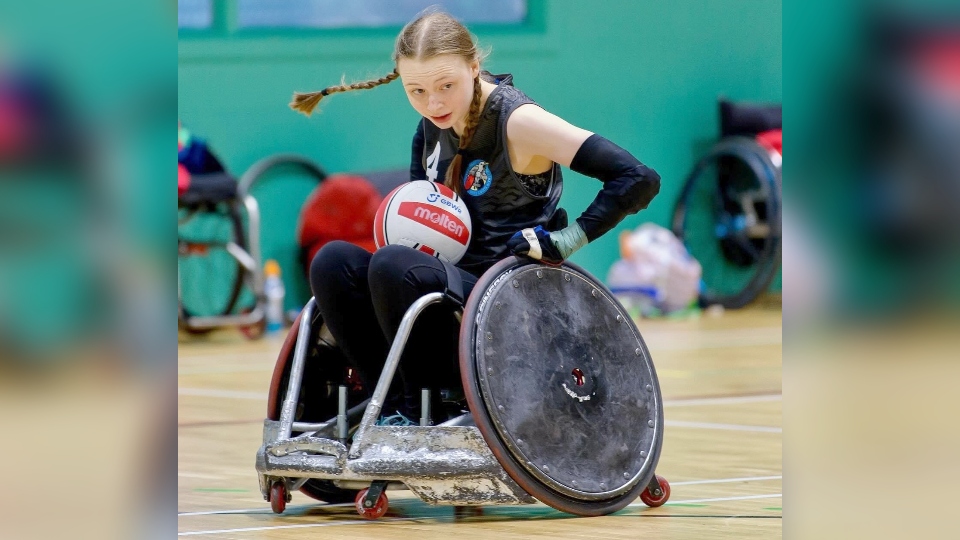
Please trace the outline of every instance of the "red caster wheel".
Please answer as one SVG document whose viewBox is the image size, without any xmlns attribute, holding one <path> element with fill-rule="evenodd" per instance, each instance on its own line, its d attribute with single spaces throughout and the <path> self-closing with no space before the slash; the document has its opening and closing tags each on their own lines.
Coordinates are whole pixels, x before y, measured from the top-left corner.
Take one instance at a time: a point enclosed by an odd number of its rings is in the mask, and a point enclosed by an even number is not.
<svg viewBox="0 0 960 540">
<path fill-rule="evenodd" d="M 266 327 L 266 321 L 261 321 L 261 322 L 249 325 L 241 326 L 239 328 L 240 332 L 249 340 L 255 340 L 259 339 L 264 335 Z"/>
<path fill-rule="evenodd" d="M 276 481 L 271 486 L 269 493 L 269 499 L 272 511 L 277 514 L 281 514 L 285 509 L 286 503 L 289 495 L 284 483 L 280 481 Z"/>
<path fill-rule="evenodd" d="M 641 492 L 640 497 L 641 501 L 649 507 L 655 508 L 661 506 L 666 503 L 670 496 L 670 486 L 666 479 L 659 475 L 655 475 L 656 485 L 652 482 L 646 489 Z"/>
<path fill-rule="evenodd" d="M 239 330 L 247 339 L 254 340 L 260 339 L 265 334 L 266 326 L 266 317 L 257 322 L 249 325 L 240 326 Z M 252 312 L 253 308 L 249 308 L 242 311 L 244 314 Z"/>
<path fill-rule="evenodd" d="M 385 514 L 388 508 L 388 500 L 385 492 L 381 492 L 375 503 L 372 507 L 364 507 L 364 500 L 370 488 L 365 488 L 358 492 L 355 501 L 356 508 L 360 516 L 371 520 L 380 518 Z"/>
</svg>

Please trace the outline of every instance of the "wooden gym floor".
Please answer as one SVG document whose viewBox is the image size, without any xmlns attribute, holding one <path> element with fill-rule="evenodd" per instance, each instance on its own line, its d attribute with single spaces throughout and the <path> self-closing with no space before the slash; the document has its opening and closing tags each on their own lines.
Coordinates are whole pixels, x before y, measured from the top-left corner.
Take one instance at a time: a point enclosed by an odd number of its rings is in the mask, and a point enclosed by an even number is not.
<svg viewBox="0 0 960 540">
<path fill-rule="evenodd" d="M 780 538 L 782 529 L 781 330 L 781 305 L 768 301 L 745 310 L 678 321 L 642 320 L 638 325 L 652 353 L 661 383 L 665 408 L 665 441 L 657 472 L 672 484 L 671 500 L 662 508 L 650 509 L 638 500 L 615 515 L 583 519 L 540 505 L 485 507 L 481 515 L 455 518 L 452 506 L 428 506 L 407 491 L 389 491 L 390 509 L 378 522 L 361 519 L 351 505 L 325 505 L 296 492 L 283 515 L 274 515 L 260 494 L 253 460 L 261 442 L 266 393 L 282 335 L 249 342 L 234 330 L 223 330 L 201 339 L 180 338 L 178 369 L 178 535 L 215 539 L 380 538 L 477 538 L 498 537 L 711 539 L 726 538 Z"/>
</svg>

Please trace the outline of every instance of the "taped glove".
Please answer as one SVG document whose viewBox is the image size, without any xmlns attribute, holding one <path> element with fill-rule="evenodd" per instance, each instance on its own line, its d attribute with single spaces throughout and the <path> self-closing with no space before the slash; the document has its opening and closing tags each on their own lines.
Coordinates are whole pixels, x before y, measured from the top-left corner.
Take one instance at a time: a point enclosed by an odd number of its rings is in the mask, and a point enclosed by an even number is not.
<svg viewBox="0 0 960 540">
<path fill-rule="evenodd" d="M 549 232 L 540 226 L 515 233 L 507 242 L 508 249 L 515 255 L 524 256 L 553 265 L 559 265 L 567 258 L 578 249 L 587 244 L 587 237 L 578 224 L 574 224 L 559 231 Z"/>
</svg>

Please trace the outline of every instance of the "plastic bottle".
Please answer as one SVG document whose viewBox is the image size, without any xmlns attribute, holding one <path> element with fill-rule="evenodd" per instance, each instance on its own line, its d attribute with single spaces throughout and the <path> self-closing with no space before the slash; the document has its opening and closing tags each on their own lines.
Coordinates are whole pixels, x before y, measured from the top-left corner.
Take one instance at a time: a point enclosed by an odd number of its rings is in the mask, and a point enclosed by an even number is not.
<svg viewBox="0 0 960 540">
<path fill-rule="evenodd" d="M 266 329 L 268 333 L 275 333 L 282 329 L 284 322 L 284 303 L 285 291 L 281 276 L 281 270 L 277 261 L 271 259 L 266 262 L 264 270 L 265 281 L 264 284 L 264 292 L 266 299 L 266 320 L 267 324 Z"/>
</svg>

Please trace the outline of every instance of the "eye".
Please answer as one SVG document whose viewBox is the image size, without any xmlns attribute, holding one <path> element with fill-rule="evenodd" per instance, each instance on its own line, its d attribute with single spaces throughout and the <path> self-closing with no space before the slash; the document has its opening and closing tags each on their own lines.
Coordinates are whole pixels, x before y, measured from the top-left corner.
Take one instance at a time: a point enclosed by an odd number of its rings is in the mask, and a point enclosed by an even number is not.
<svg viewBox="0 0 960 540">
<path fill-rule="evenodd" d="M 440 87 L 444 90 L 447 90 L 453 87 L 453 83 L 447 83 L 443 85 Z"/>
<path fill-rule="evenodd" d="M 413 95 L 419 95 L 423 94 L 424 91 L 425 90 L 417 88 L 419 89 L 414 89 L 409 92 Z"/>
</svg>

